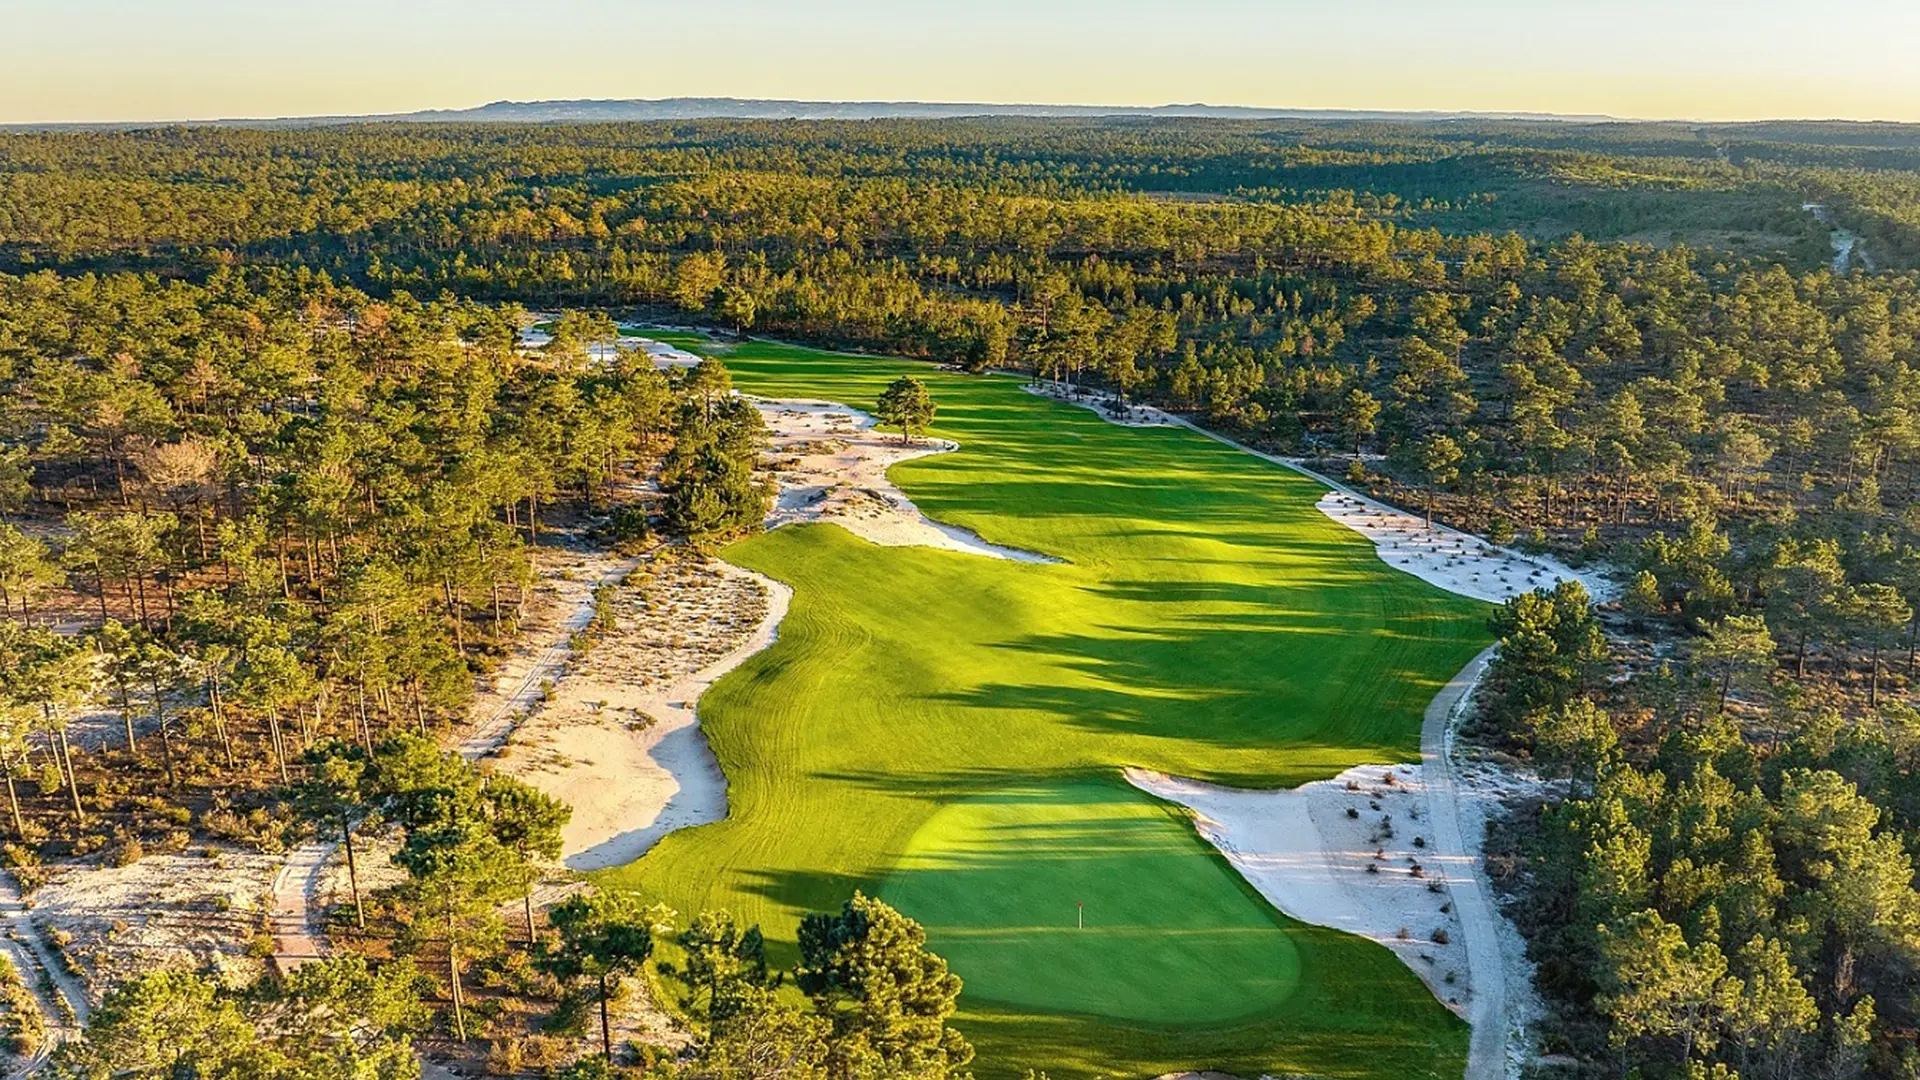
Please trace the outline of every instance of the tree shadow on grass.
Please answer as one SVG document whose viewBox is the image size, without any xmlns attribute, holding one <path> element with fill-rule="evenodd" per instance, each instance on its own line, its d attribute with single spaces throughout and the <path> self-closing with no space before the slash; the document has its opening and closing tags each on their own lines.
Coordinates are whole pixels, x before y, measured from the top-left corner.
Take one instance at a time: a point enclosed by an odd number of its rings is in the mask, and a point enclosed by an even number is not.
<svg viewBox="0 0 1920 1080">
<path fill-rule="evenodd" d="M 1433 672 L 1472 655 L 1476 643 L 1421 631 L 1419 622 L 1393 632 L 1353 633 L 1331 615 L 1270 610 L 1222 614 L 1183 613 L 1150 632 L 1105 625 L 1096 633 L 1033 635 L 995 646 L 1044 658 L 1040 669 L 1073 676 L 1036 682 L 988 682 L 933 694 L 931 700 L 994 713 L 1042 714 L 1071 727 L 1105 736 L 1124 735 L 1239 751 L 1269 751 L 1292 760 L 1320 746 L 1329 749 L 1319 767 L 1327 776 L 1371 755 L 1397 761 L 1415 750 L 1425 702 L 1444 679 Z M 1236 778 L 1272 784 L 1272 774 L 1249 773 Z M 1204 585 L 1199 590 L 1220 595 L 1235 587 Z"/>
</svg>

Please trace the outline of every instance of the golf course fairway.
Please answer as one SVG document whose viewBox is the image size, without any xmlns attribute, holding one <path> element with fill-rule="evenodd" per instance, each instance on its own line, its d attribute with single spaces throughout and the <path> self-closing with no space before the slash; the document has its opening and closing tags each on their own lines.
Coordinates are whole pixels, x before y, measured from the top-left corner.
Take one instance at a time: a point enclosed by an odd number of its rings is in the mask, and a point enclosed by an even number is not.
<svg viewBox="0 0 1920 1080">
<path fill-rule="evenodd" d="M 967 983 L 956 1024 L 977 1045 L 976 1076 L 1145 1077 L 1187 1069 L 1348 1077 L 1459 1077 L 1468 1031 L 1382 946 L 1284 918 L 1252 890 L 1174 809 L 1126 786 L 1119 770 L 1132 765 L 1229 785 L 1274 788 L 1329 777 L 1356 763 L 1417 761 L 1421 712 L 1436 690 L 1487 643 L 1484 608 L 1384 566 L 1367 542 L 1314 509 L 1322 489 L 1311 480 L 1180 428 L 1128 429 L 1022 391 L 1018 378 L 944 373 L 928 365 L 753 342 L 723 354 L 740 390 L 764 396 L 822 398 L 866 408 L 901 373 L 922 377 L 940 407 L 932 433 L 959 441 L 961 450 L 896 466 L 889 475 L 928 515 L 1064 562 L 1030 564 L 927 548 L 876 547 L 833 525 L 790 526 L 731 545 L 723 557 L 792 585 L 795 597 L 776 644 L 716 684 L 700 702 L 702 726 L 729 780 L 729 819 L 669 835 L 641 861 L 596 876 L 602 885 L 635 889 L 684 913 L 723 907 L 762 927 L 783 962 L 804 912 L 836 909 L 857 888 L 882 897 L 927 926 L 931 945 Z"/>
</svg>

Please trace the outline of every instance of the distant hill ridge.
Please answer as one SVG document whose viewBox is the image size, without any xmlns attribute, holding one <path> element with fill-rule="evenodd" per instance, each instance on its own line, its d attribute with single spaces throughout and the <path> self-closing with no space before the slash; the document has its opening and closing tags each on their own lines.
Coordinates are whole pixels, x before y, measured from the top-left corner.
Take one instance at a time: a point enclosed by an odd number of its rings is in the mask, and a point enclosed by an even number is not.
<svg viewBox="0 0 1920 1080">
<path fill-rule="evenodd" d="M 1204 103 L 1128 106 L 896 101 L 813 101 L 716 97 L 680 97 L 664 99 L 500 101 L 470 109 L 425 111 L 364 118 L 408 122 L 515 122 L 636 121 L 716 118 L 778 120 L 938 119 L 986 116 L 1031 117 L 1187 117 L 1247 119 L 1445 120 L 1462 119 L 1557 120 L 1596 122 L 1611 119 L 1604 116 L 1572 116 L 1519 112 L 1467 112 L 1300 109 L 1208 105 Z"/>
<path fill-rule="evenodd" d="M 175 126 L 281 128 L 384 123 L 449 124 L 547 124 L 670 121 L 713 119 L 762 120 L 808 120 L 957 119 L 975 117 L 1285 120 L 1427 124 L 1494 122 L 1675 126 L 1753 138 L 1799 141 L 1812 134 L 1878 141 L 1896 135 L 1902 144 L 1920 136 L 1920 125 L 1831 119 L 1748 121 L 1639 120 L 1598 114 L 1564 114 L 1518 111 L 1448 111 L 1285 108 L 1188 103 L 1151 106 L 898 101 L 816 101 L 719 97 L 671 97 L 655 99 L 502 100 L 466 109 L 438 109 L 386 114 L 104 122 L 0 124 L 0 130 L 122 130 Z"/>
<path fill-rule="evenodd" d="M 606 99 L 499 101 L 467 109 L 440 109 L 388 114 L 0 125 L 0 129 L 23 130 L 74 129 L 110 130 L 167 126 L 292 127 L 364 123 L 552 123 L 631 122 L 709 119 L 802 120 L 950 119 L 974 117 L 1089 118 L 1111 117 L 1432 122 L 1463 120 L 1557 121 L 1580 123 L 1605 122 L 1611 117 L 1518 112 L 1472 112 L 1300 109 L 1208 105 L 1204 103 L 1130 106 L 894 101 L 813 101 L 719 97 L 673 97 L 657 99 Z"/>
</svg>

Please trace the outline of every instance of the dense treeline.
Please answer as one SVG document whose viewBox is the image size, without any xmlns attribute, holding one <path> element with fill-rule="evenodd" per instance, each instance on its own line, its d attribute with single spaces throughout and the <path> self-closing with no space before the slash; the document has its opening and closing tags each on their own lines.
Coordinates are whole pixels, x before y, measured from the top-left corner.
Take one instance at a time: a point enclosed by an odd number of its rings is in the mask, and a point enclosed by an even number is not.
<svg viewBox="0 0 1920 1080">
<path fill-rule="evenodd" d="M 751 474 L 761 438 L 758 412 L 725 399 L 726 372 L 714 363 L 669 379 L 641 355 L 592 364 L 587 346 L 614 336 L 605 318 L 565 317 L 537 355 L 517 348 L 519 311 L 453 300 L 419 303 L 400 293 L 379 301 L 305 273 L 221 273 L 198 285 L 133 276 L 0 278 L 1 511 L 30 510 L 26 528 L 0 522 L 0 598 L 12 619 L 0 624 L 0 768 L 6 774 L 12 831 L 30 847 L 48 834 L 21 804 L 33 794 L 65 805 L 58 841 L 77 853 L 141 837 L 87 824 L 96 813 L 142 818 L 123 766 L 159 770 L 180 801 L 215 807 L 201 822 L 262 840 L 229 803 L 255 789 L 248 776 L 294 779 L 302 751 L 329 736 L 368 746 L 397 731 L 429 732 L 462 715 L 478 672 L 512 639 L 526 597 L 543 519 L 584 509 L 607 513 L 630 535 L 658 523 L 703 541 L 758 524 L 769 490 Z M 108 779 L 88 779 L 67 735 L 77 707 L 96 687 L 124 727 Z"/>
<path fill-rule="evenodd" d="M 1773 678 L 1773 649 L 1764 620 L 1729 618 L 1690 650 L 1684 664 L 1643 665 L 1609 680 L 1608 650 L 1582 590 L 1564 586 L 1512 600 L 1493 622 L 1503 646 L 1492 669 L 1482 715 L 1492 737 L 1571 781 L 1570 797 L 1519 821 L 1520 831 L 1501 842 L 1518 861 L 1510 878 L 1526 900 L 1512 908 L 1529 934 L 1542 988 L 1556 1007 L 1553 1039 L 1608 1075 L 1786 1077 L 1909 1076 L 1920 1063 L 1920 906 L 1911 854 L 1920 833 L 1920 714 L 1900 704 L 1852 716 L 1806 706 L 1793 681 Z"/>
</svg>

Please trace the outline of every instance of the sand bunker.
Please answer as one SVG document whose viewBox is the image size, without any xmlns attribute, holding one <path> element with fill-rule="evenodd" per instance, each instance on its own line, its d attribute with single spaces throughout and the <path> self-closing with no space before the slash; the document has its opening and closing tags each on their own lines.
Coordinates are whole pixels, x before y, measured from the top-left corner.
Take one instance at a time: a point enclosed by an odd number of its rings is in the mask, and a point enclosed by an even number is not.
<svg viewBox="0 0 1920 1080">
<path fill-rule="evenodd" d="M 1369 539 L 1387 564 L 1455 594 L 1496 603 L 1537 588 L 1550 588 L 1562 580 L 1579 580 L 1597 603 L 1617 598 L 1618 589 L 1601 573 L 1576 570 L 1553 558 L 1526 554 L 1442 525 L 1428 526 L 1422 517 L 1384 504 L 1306 466 L 1301 460 L 1263 453 L 1158 408 L 1122 404 L 1110 394 L 1041 382 L 1024 387 L 1031 393 L 1088 409 L 1123 427 L 1179 426 L 1307 476 L 1331 489 L 1316 505 L 1325 515 Z"/>
<path fill-rule="evenodd" d="M 700 356 L 661 342 L 642 337 L 629 337 L 622 340 L 624 344 L 632 344 L 646 352 L 659 367 L 695 367 L 703 360 Z"/>
<path fill-rule="evenodd" d="M 498 770 L 524 779 L 572 805 L 573 815 L 563 834 L 563 860 L 570 869 L 588 870 L 621 865 L 639 857 L 668 832 L 726 817 L 726 780 L 698 728 L 695 704 L 712 682 L 770 644 L 792 596 L 787 586 L 723 562 L 671 558 L 654 560 L 613 598 L 616 626 L 559 682 L 540 711 L 520 726 L 496 760 Z"/>
<path fill-rule="evenodd" d="M 1352 933 L 1386 944 L 1447 1005 L 1472 1024 L 1467 1080 L 1493 1080 L 1515 1074 L 1527 1056 L 1525 1030 L 1539 1009 L 1523 939 L 1493 903 L 1483 861 L 1486 822 L 1503 800 L 1525 789 L 1538 793 L 1540 781 L 1485 763 L 1457 766 L 1452 751 L 1455 723 L 1493 654 L 1488 648 L 1456 675 L 1429 704 L 1423 721 L 1421 765 L 1359 765 L 1330 780 L 1277 791 L 1236 790 L 1136 769 L 1125 774 L 1137 788 L 1193 810 L 1198 830 L 1274 905 L 1295 919 Z"/>
<path fill-rule="evenodd" d="M 1287 790 L 1246 792 L 1130 768 L 1125 775 L 1137 788 L 1192 809 L 1199 831 L 1274 905 L 1294 919 L 1370 938 L 1392 949 L 1448 1006 L 1464 1015 L 1473 988 L 1463 935 L 1449 883 L 1464 871 L 1457 854 L 1447 857 L 1435 849 L 1426 789 L 1419 766 L 1367 766 L 1352 768 L 1335 778 Z"/>
<path fill-rule="evenodd" d="M 621 335 L 617 342 L 593 345 L 588 348 L 588 356 L 595 363 L 608 366 L 617 359 L 620 352 L 637 349 L 644 352 L 661 368 L 695 366 L 703 359 L 695 354 L 644 336 L 641 332 L 649 328 L 639 323 L 622 322 L 615 324 Z M 548 331 L 529 327 L 519 331 L 518 345 L 524 351 L 537 351 L 552 341 L 552 335 Z M 559 313 L 534 313 L 530 316 L 537 323 L 547 323 L 559 318 Z"/>
<path fill-rule="evenodd" d="M 874 416 L 838 403 L 799 399 L 756 401 L 770 431 L 770 450 L 781 489 L 768 528 L 801 522 L 830 521 L 880 546 L 925 546 L 1023 562 L 1058 562 L 1048 555 L 988 543 L 971 531 L 927 518 L 886 476 L 887 469 L 900 462 L 958 449 L 952 441 L 921 438 L 909 443 L 879 431 Z"/>
<path fill-rule="evenodd" d="M 1578 580 L 1598 603 L 1614 598 L 1614 586 L 1598 573 L 1578 571 L 1548 557 L 1534 556 L 1495 546 L 1478 537 L 1440 525 L 1428 526 L 1422 517 L 1383 504 L 1337 484 L 1316 505 L 1326 516 L 1371 540 L 1384 563 L 1452 593 L 1495 603 L 1538 588 L 1550 588 L 1563 580 Z M 1327 483 L 1333 482 L 1294 463 L 1289 464 Z"/>
</svg>

